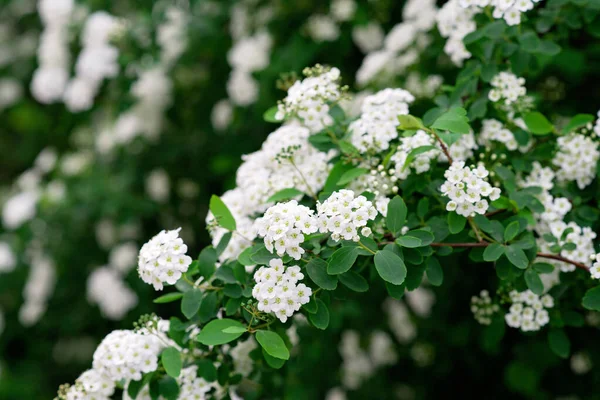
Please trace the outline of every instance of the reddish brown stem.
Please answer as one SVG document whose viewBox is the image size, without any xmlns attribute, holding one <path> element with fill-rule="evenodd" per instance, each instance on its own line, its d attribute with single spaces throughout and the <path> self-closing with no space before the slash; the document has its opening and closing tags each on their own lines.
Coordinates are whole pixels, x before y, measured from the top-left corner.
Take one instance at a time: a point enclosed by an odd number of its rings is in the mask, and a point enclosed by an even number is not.
<svg viewBox="0 0 600 400">
<path fill-rule="evenodd" d="M 450 165 L 453 163 L 453 160 L 450 154 L 446 145 L 443 141 L 437 134 L 435 131 L 435 129 L 431 128 L 430 131 L 434 136 L 439 143 L 442 149 L 448 160 Z"/>
<path fill-rule="evenodd" d="M 507 209 L 497 209 L 499 210 L 492 211 L 485 214 L 485 217 L 490 217 L 501 213 L 507 211 Z"/>
<path fill-rule="evenodd" d="M 571 264 L 579 268 L 589 271 L 589 268 L 584 264 L 571 260 L 568 259 L 558 255 L 543 253 L 537 253 L 538 258 L 539 257 L 557 260 Z"/>
<path fill-rule="evenodd" d="M 538 252 L 535 256 L 542 258 L 546 258 L 564 262 L 573 265 L 578 268 L 589 271 L 589 267 L 582 263 L 568 259 L 559 255 Z M 466 248 L 488 247 L 491 243 L 487 242 L 481 242 L 473 243 L 469 243 L 431 243 L 430 246 L 435 247 L 445 247 Z"/>
</svg>

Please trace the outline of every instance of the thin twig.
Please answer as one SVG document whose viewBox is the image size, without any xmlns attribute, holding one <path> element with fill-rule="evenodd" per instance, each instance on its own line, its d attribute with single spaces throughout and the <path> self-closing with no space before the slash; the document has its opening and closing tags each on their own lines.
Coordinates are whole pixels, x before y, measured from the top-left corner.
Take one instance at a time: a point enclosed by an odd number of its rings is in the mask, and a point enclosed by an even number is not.
<svg viewBox="0 0 600 400">
<path fill-rule="evenodd" d="M 434 136 L 439 143 L 442 149 L 448 160 L 450 165 L 454 162 L 450 154 L 446 145 L 443 141 L 437 134 L 433 128 L 432 129 L 428 129 L 429 132 L 434 135 Z"/>
<path fill-rule="evenodd" d="M 431 243 L 430 246 L 435 247 L 442 247 L 465 248 L 471 248 L 486 247 L 490 245 L 491 243 L 485 241 L 476 243 L 472 242 L 466 243 Z M 546 258 L 564 262 L 575 266 L 575 267 L 589 271 L 589 267 L 582 263 L 563 257 L 563 256 L 545 253 L 538 252 L 535 256 L 542 258 Z"/>
<path fill-rule="evenodd" d="M 499 210 L 492 211 L 485 214 L 483 215 L 486 217 L 490 217 L 504 212 L 508 210 L 506 209 L 497 209 Z"/>
</svg>

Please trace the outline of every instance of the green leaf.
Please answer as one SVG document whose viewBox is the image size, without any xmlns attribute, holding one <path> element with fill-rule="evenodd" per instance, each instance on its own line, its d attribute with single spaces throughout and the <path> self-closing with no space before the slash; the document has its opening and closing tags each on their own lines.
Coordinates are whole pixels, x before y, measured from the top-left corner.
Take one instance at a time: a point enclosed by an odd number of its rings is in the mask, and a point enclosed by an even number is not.
<svg viewBox="0 0 600 400">
<path fill-rule="evenodd" d="M 467 116 L 467 112 L 462 108 L 453 108 L 448 111 L 437 118 L 431 127 L 437 129 L 442 130 L 446 130 L 455 133 L 468 134 L 471 129 Z"/>
<path fill-rule="evenodd" d="M 136 400 L 137 397 L 142 388 L 147 384 L 148 384 L 154 375 L 154 371 L 143 375 L 142 379 L 138 381 L 131 380 L 127 386 L 127 393 L 132 400 Z"/>
<path fill-rule="evenodd" d="M 464 134 L 455 133 L 447 132 L 449 133 L 442 132 L 438 132 L 438 136 L 446 145 L 450 146 L 460 139 L 463 135 Z"/>
<path fill-rule="evenodd" d="M 385 250 L 380 250 L 375 254 L 374 259 L 375 267 L 380 276 L 385 281 L 397 285 L 401 285 L 404 281 L 407 274 L 407 270 L 403 260 L 393 252 Z"/>
<path fill-rule="evenodd" d="M 368 282 L 359 274 L 353 271 L 349 271 L 345 273 L 338 276 L 339 281 L 345 286 L 354 291 L 359 292 L 364 292 L 368 291 L 369 287 Z"/>
<path fill-rule="evenodd" d="M 486 247 L 483 253 L 483 259 L 488 262 L 492 262 L 497 260 L 503 255 L 505 251 L 505 247 L 502 245 L 495 243 L 493 243 Z"/>
<path fill-rule="evenodd" d="M 523 119 L 529 131 L 535 135 L 545 135 L 552 132 L 554 129 L 553 125 L 550 123 L 544 115 L 538 112 L 530 112 L 525 115 Z"/>
<path fill-rule="evenodd" d="M 215 249 L 217 256 L 220 256 L 224 251 L 227 247 L 231 239 L 233 231 L 232 233 L 231 231 L 224 234 Z"/>
<path fill-rule="evenodd" d="M 223 289 L 223 293 L 227 296 L 231 298 L 237 298 L 241 297 L 242 293 L 242 288 L 237 284 L 226 284 Z"/>
<path fill-rule="evenodd" d="M 444 277 L 444 273 L 442 268 L 437 258 L 432 256 L 427 261 L 426 271 L 427 277 L 430 283 L 434 286 L 440 286 L 443 282 Z"/>
<path fill-rule="evenodd" d="M 569 339 L 564 330 L 556 328 L 551 328 L 548 333 L 548 343 L 551 350 L 558 356 L 565 359 L 569 357 L 570 353 L 571 344 Z"/>
<path fill-rule="evenodd" d="M 275 369 L 279 369 L 285 364 L 285 360 L 273 357 L 268 354 L 264 349 L 261 349 L 263 356 L 265 360 L 269 366 Z"/>
<path fill-rule="evenodd" d="M 231 231 L 236 231 L 236 222 L 230 211 L 223 201 L 217 196 L 213 195 L 210 200 L 209 206 L 211 211 L 215 217 L 219 225 L 224 228 Z"/>
<path fill-rule="evenodd" d="M 202 292 L 197 289 L 192 289 L 184 293 L 181 304 L 181 310 L 184 315 L 189 319 L 193 318 L 198 311 L 200 307 L 202 300 Z"/>
<path fill-rule="evenodd" d="M 213 318 L 216 314 L 217 310 L 217 293 L 213 291 L 205 294 L 199 309 L 198 315 L 202 323 L 206 322 Z"/>
<path fill-rule="evenodd" d="M 198 366 L 198 376 L 204 379 L 208 382 L 213 382 L 217 380 L 217 371 L 214 365 L 212 360 L 206 359 L 198 359 L 193 362 Z"/>
<path fill-rule="evenodd" d="M 240 253 L 240 254 L 237 259 L 240 264 L 244 266 L 250 266 L 255 265 L 254 261 L 252 260 L 251 256 L 254 250 L 253 247 L 249 247 Z"/>
<path fill-rule="evenodd" d="M 415 148 L 411 150 L 407 156 L 404 164 L 402 168 L 402 170 L 404 170 L 414 161 L 416 157 L 422 154 L 433 150 L 438 151 L 439 151 L 438 147 L 431 145 L 427 145 L 425 146 L 420 146 Z"/>
<path fill-rule="evenodd" d="M 162 351 L 161 360 L 167 374 L 173 378 L 177 378 L 180 374 L 182 367 L 181 353 L 175 348 L 173 347 L 169 347 Z"/>
<path fill-rule="evenodd" d="M 524 251 L 518 247 L 514 245 L 509 245 L 511 246 L 506 247 L 505 254 L 509 261 L 518 268 L 522 269 L 526 269 L 529 263 L 529 261 Z"/>
<path fill-rule="evenodd" d="M 329 311 L 327 307 L 323 301 L 319 299 L 316 299 L 317 309 L 316 313 L 309 314 L 309 320 L 315 327 L 319 329 L 324 330 L 328 327 L 330 318 Z"/>
<path fill-rule="evenodd" d="M 411 115 L 399 115 L 398 118 L 399 124 L 397 129 L 404 130 L 413 130 L 424 129 L 425 127 L 420 119 Z"/>
<path fill-rule="evenodd" d="M 275 114 L 276 115 L 278 110 L 278 106 L 273 106 L 266 110 L 263 115 L 263 119 L 267 122 L 274 123 L 281 123 L 282 121 L 275 118 Z"/>
<path fill-rule="evenodd" d="M 154 299 L 153 303 L 160 304 L 172 302 L 180 299 L 183 297 L 183 293 L 175 292 L 173 293 L 168 293 L 161 296 L 155 299 Z"/>
<path fill-rule="evenodd" d="M 524 277 L 528 288 L 534 293 L 538 295 L 543 294 L 544 286 L 540 278 L 538 273 L 532 268 L 528 268 L 525 272 Z"/>
<path fill-rule="evenodd" d="M 290 355 L 288 350 L 282 338 L 276 333 L 272 331 L 260 330 L 256 332 L 256 339 L 264 350 L 271 356 L 279 359 L 288 360 Z"/>
<path fill-rule="evenodd" d="M 600 285 L 587 291 L 583 299 L 582 304 L 585 308 L 589 310 L 600 311 Z"/>
<path fill-rule="evenodd" d="M 595 118 L 592 114 L 577 114 L 561 129 L 560 133 L 563 135 L 573 132 L 580 128 L 585 126 L 589 123 L 593 122 Z"/>
<path fill-rule="evenodd" d="M 179 386 L 175 379 L 168 376 L 164 376 L 158 383 L 158 389 L 160 396 L 166 400 L 177 400 L 179 395 Z"/>
<path fill-rule="evenodd" d="M 318 286 L 326 290 L 335 290 L 337 287 L 337 282 L 338 280 L 336 276 L 329 275 L 327 272 L 328 263 L 323 260 L 319 258 L 313 258 L 306 266 L 306 270 L 311 280 Z"/>
<path fill-rule="evenodd" d="M 504 231 L 504 242 L 508 242 L 515 238 L 519 232 L 520 228 L 520 225 L 518 221 L 513 221 L 508 225 Z"/>
<path fill-rule="evenodd" d="M 216 268 L 215 267 L 218 257 L 216 250 L 211 246 L 210 246 L 203 249 L 200 253 L 198 259 L 198 273 L 207 280 L 209 278 L 214 274 Z"/>
<path fill-rule="evenodd" d="M 357 155 L 361 153 L 358 150 L 353 144 L 348 141 L 344 140 L 340 140 L 338 143 L 340 149 L 344 154 L 351 155 Z"/>
<path fill-rule="evenodd" d="M 343 186 L 351 182 L 357 178 L 368 173 L 370 169 L 364 168 L 354 168 L 349 170 L 344 173 L 343 174 L 337 182 L 337 185 Z"/>
<path fill-rule="evenodd" d="M 299 196 L 304 196 L 305 194 L 297 189 L 295 188 L 287 188 L 282 190 L 281 190 L 272 195 L 267 201 L 267 203 L 274 202 L 278 202 L 295 198 Z"/>
<path fill-rule="evenodd" d="M 230 333 L 234 334 L 239 333 L 243 333 L 247 331 L 247 328 L 243 327 L 235 326 L 230 326 L 222 330 L 225 333 Z"/>
<path fill-rule="evenodd" d="M 386 225 L 389 230 L 395 235 L 404 227 L 406 220 L 408 210 L 406 205 L 403 199 L 399 196 L 394 196 L 394 198 L 389 202 L 388 206 L 388 210 L 386 218 Z"/>
<path fill-rule="evenodd" d="M 554 270 L 554 265 L 548 263 L 538 262 L 532 265 L 532 269 L 533 267 L 537 272 L 541 274 L 545 274 L 552 273 Z"/>
<path fill-rule="evenodd" d="M 244 325 L 235 320 L 224 318 L 226 319 L 217 319 L 213 320 L 203 327 L 201 331 L 196 338 L 197 341 L 205 345 L 221 345 L 232 341 L 241 336 L 243 332 L 232 333 L 224 332 L 222 330 L 232 327 L 237 327 L 247 329 Z"/>
<path fill-rule="evenodd" d="M 448 215 L 448 225 L 450 233 L 455 234 L 459 233 L 464 229 L 466 222 L 466 218 L 457 214 L 454 212 L 450 212 Z"/>
<path fill-rule="evenodd" d="M 347 272 L 352 266 L 356 260 L 358 256 L 358 247 L 342 247 L 333 253 L 331 257 L 329 258 L 327 268 L 327 273 L 331 275 L 341 274 Z"/>
<path fill-rule="evenodd" d="M 402 247 L 413 248 L 427 246 L 432 243 L 434 239 L 434 235 L 430 232 L 423 229 L 416 229 L 408 232 L 404 235 L 397 238 L 396 243 Z"/>
</svg>

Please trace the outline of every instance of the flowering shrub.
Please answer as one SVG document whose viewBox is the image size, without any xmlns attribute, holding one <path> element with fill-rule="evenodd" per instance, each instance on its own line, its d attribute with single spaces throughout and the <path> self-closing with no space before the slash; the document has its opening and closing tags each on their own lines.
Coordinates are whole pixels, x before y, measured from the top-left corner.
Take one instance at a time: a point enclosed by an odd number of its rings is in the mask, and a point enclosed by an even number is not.
<svg viewBox="0 0 600 400">
<path fill-rule="evenodd" d="M 212 244 L 195 253 L 203 241 L 194 236 L 197 198 L 209 198 L 166 153 L 178 147 L 161 133 L 174 121 L 196 132 L 199 128 L 184 118 L 190 108 L 177 106 L 194 93 L 183 88 L 198 71 L 183 68 L 191 16 L 177 8 L 166 8 L 158 25 L 150 28 L 157 46 L 153 62 L 136 65 L 133 79 L 118 72 L 117 59 L 134 56 L 131 43 L 142 43 L 147 32 L 135 32 L 136 19 L 118 18 L 96 11 L 82 22 L 81 47 L 71 79 L 68 23 L 78 15 L 71 1 L 42 2 L 37 6 L 44 27 L 30 92 L 39 103 L 63 102 L 70 112 L 108 109 L 115 115 L 101 123 L 102 111 L 83 123 L 98 129 L 91 146 L 72 154 L 40 153 L 33 167 L 18 178 L 3 209 L 3 227 L 12 234 L 0 246 L 0 271 L 13 271 L 25 246 L 31 269 L 19 313 L 22 324 L 35 324 L 48 308 L 55 282 L 62 278 L 52 254 L 54 239 L 37 208 L 73 214 L 81 198 L 97 204 L 94 194 L 122 200 L 107 206 L 109 216 L 132 216 L 117 223 L 89 216 L 101 248 L 102 266 L 88 275 L 87 297 L 107 318 L 121 319 L 139 302 L 149 312 L 148 292 L 158 290 L 156 314 L 145 314 L 135 326 L 113 331 L 98 345 L 86 372 L 59 389 L 58 399 L 120 397 L 128 399 L 227 398 L 391 398 L 440 397 L 465 373 L 475 382 L 464 393 L 473 396 L 496 389 L 498 395 L 549 398 L 550 394 L 590 396 L 596 374 L 591 367 L 598 356 L 592 334 L 600 322 L 599 265 L 595 232 L 600 214 L 596 198 L 599 155 L 596 112 L 600 98 L 592 94 L 583 102 L 552 79 L 553 74 L 579 75 L 583 86 L 595 79 L 584 66 L 598 32 L 600 5 L 596 0 L 500 1 L 450 0 L 439 7 L 434 1 L 408 0 L 386 36 L 376 19 L 389 9 L 361 8 L 352 0 L 338 0 L 302 20 L 300 37 L 312 44 L 351 40 L 366 54 L 351 86 L 342 58 L 320 55 L 322 63 L 303 69 L 303 77 L 287 71 L 286 56 L 301 58 L 305 44 L 286 43 L 263 27 L 287 22 L 286 6 L 264 10 L 262 2 L 239 2 L 227 8 L 232 46 L 226 58 L 232 71 L 220 82 L 228 98 L 213 99 L 211 130 L 226 130 L 235 113 L 253 104 L 236 123 L 254 121 L 253 109 L 260 109 L 267 123 L 278 124 L 259 149 L 242 157 L 234 188 L 211 198 L 205 220 Z M 113 111 L 109 87 L 103 95 L 102 82 L 128 78 L 130 104 Z M 141 222 L 159 210 L 165 215 L 149 224 L 158 234 L 141 247 L 137 259 L 139 280 L 126 274 L 134 267 Z M 135 187 L 135 160 L 153 160 L 138 202 L 122 195 L 123 188 Z M 103 190 L 80 190 L 95 177 L 99 182 L 124 165 L 130 175 Z M 286 91 L 278 101 L 259 87 L 265 82 Z M 572 385 L 563 377 L 571 370 L 593 383 Z M 199 6 L 217 22 L 221 7 Z M 170 185 L 172 174 L 181 179 L 175 201 Z M 72 219 L 80 235 L 90 235 L 77 218 Z"/>
</svg>

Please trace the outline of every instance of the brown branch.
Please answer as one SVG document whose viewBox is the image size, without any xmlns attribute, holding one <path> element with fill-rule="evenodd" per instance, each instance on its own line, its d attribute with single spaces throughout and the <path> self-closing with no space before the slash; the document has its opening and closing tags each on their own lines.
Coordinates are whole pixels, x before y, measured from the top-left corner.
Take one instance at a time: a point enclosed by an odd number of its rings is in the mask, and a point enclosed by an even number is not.
<svg viewBox="0 0 600 400">
<path fill-rule="evenodd" d="M 559 255 L 550 254 L 544 253 L 537 253 L 538 258 L 539 257 L 557 260 L 571 264 L 579 268 L 589 271 L 589 269 L 585 264 L 570 260 Z"/>
<path fill-rule="evenodd" d="M 466 248 L 488 247 L 491 243 L 483 241 L 485 242 L 481 242 L 455 243 L 431 243 L 430 246 L 435 247 L 443 247 Z M 546 258 L 564 262 L 573 265 L 578 268 L 589 271 L 589 267 L 582 263 L 557 255 L 545 253 L 538 252 L 535 256 L 542 258 Z"/>
<path fill-rule="evenodd" d="M 497 209 L 499 210 L 492 211 L 485 214 L 483 215 L 486 217 L 490 217 L 504 212 L 508 210 L 506 209 Z"/>
<path fill-rule="evenodd" d="M 432 128 L 428 130 L 432 133 L 439 143 L 442 149 L 448 160 L 450 165 L 453 163 L 453 160 L 450 154 L 446 145 L 442 140 L 437 134 L 435 131 L 436 130 Z"/>
</svg>

